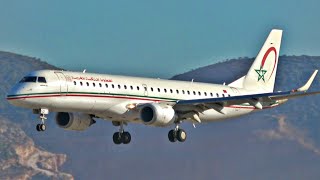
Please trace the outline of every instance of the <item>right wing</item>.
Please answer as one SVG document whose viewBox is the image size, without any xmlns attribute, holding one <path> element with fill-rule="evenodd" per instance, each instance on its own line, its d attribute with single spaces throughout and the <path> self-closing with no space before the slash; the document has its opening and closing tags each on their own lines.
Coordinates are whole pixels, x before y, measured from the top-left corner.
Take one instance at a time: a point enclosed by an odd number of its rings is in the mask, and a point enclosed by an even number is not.
<svg viewBox="0 0 320 180">
<path fill-rule="evenodd" d="M 223 107 L 233 105 L 240 105 L 244 103 L 248 103 L 258 109 L 262 109 L 263 107 L 261 103 L 264 102 L 271 102 L 269 103 L 275 102 L 281 100 L 286 100 L 294 98 L 312 95 L 320 94 L 320 91 L 312 92 L 306 92 L 309 88 L 313 81 L 318 71 L 316 69 L 305 85 L 297 89 L 290 91 L 282 92 L 266 93 L 246 95 L 236 96 L 230 97 L 214 98 L 202 99 L 182 100 L 178 100 L 175 105 L 175 107 L 184 106 L 201 106 L 207 108 L 205 109 L 209 109 L 211 108 L 216 110 L 220 112 Z"/>
</svg>

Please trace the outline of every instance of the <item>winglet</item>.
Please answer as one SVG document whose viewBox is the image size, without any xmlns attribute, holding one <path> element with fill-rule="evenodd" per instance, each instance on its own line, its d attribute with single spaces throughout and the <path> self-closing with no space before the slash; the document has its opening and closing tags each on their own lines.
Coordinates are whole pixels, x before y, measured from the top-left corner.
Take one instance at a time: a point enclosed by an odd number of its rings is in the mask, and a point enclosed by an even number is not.
<svg viewBox="0 0 320 180">
<path fill-rule="evenodd" d="M 309 79 L 305 85 L 297 89 L 296 91 L 300 92 L 304 92 L 308 90 L 314 80 L 314 79 L 317 74 L 318 70 L 315 70 L 314 72 Z"/>
</svg>

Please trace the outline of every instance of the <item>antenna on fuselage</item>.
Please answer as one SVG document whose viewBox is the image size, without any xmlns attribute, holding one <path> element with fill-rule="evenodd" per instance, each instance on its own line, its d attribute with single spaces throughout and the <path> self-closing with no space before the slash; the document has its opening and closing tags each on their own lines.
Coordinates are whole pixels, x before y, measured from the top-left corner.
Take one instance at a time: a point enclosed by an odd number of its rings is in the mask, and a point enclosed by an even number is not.
<svg viewBox="0 0 320 180">
<path fill-rule="evenodd" d="M 84 68 L 83 73 L 86 73 L 86 69 L 85 70 Z"/>
</svg>

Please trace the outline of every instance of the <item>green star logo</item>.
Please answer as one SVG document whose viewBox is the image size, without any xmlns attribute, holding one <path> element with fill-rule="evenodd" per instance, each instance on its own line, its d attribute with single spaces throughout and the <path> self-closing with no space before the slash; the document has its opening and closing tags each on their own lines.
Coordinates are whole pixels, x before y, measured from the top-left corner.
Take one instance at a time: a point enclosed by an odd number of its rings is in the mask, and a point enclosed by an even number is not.
<svg viewBox="0 0 320 180">
<path fill-rule="evenodd" d="M 261 69 L 255 69 L 256 73 L 257 71 L 258 77 L 258 81 L 262 80 L 261 79 L 265 82 L 264 75 L 265 75 L 267 71 L 260 68 Z"/>
</svg>

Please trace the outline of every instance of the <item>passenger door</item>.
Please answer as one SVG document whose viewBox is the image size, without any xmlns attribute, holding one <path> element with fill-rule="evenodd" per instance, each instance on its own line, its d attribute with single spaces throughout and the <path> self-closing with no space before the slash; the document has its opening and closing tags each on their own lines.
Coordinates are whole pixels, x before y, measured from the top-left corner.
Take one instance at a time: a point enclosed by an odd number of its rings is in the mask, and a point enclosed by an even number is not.
<svg viewBox="0 0 320 180">
<path fill-rule="evenodd" d="M 55 73 L 57 76 L 59 80 L 60 88 L 60 94 L 65 96 L 66 94 L 67 96 L 68 91 L 68 87 L 65 75 L 61 72 L 55 72 Z"/>
</svg>

